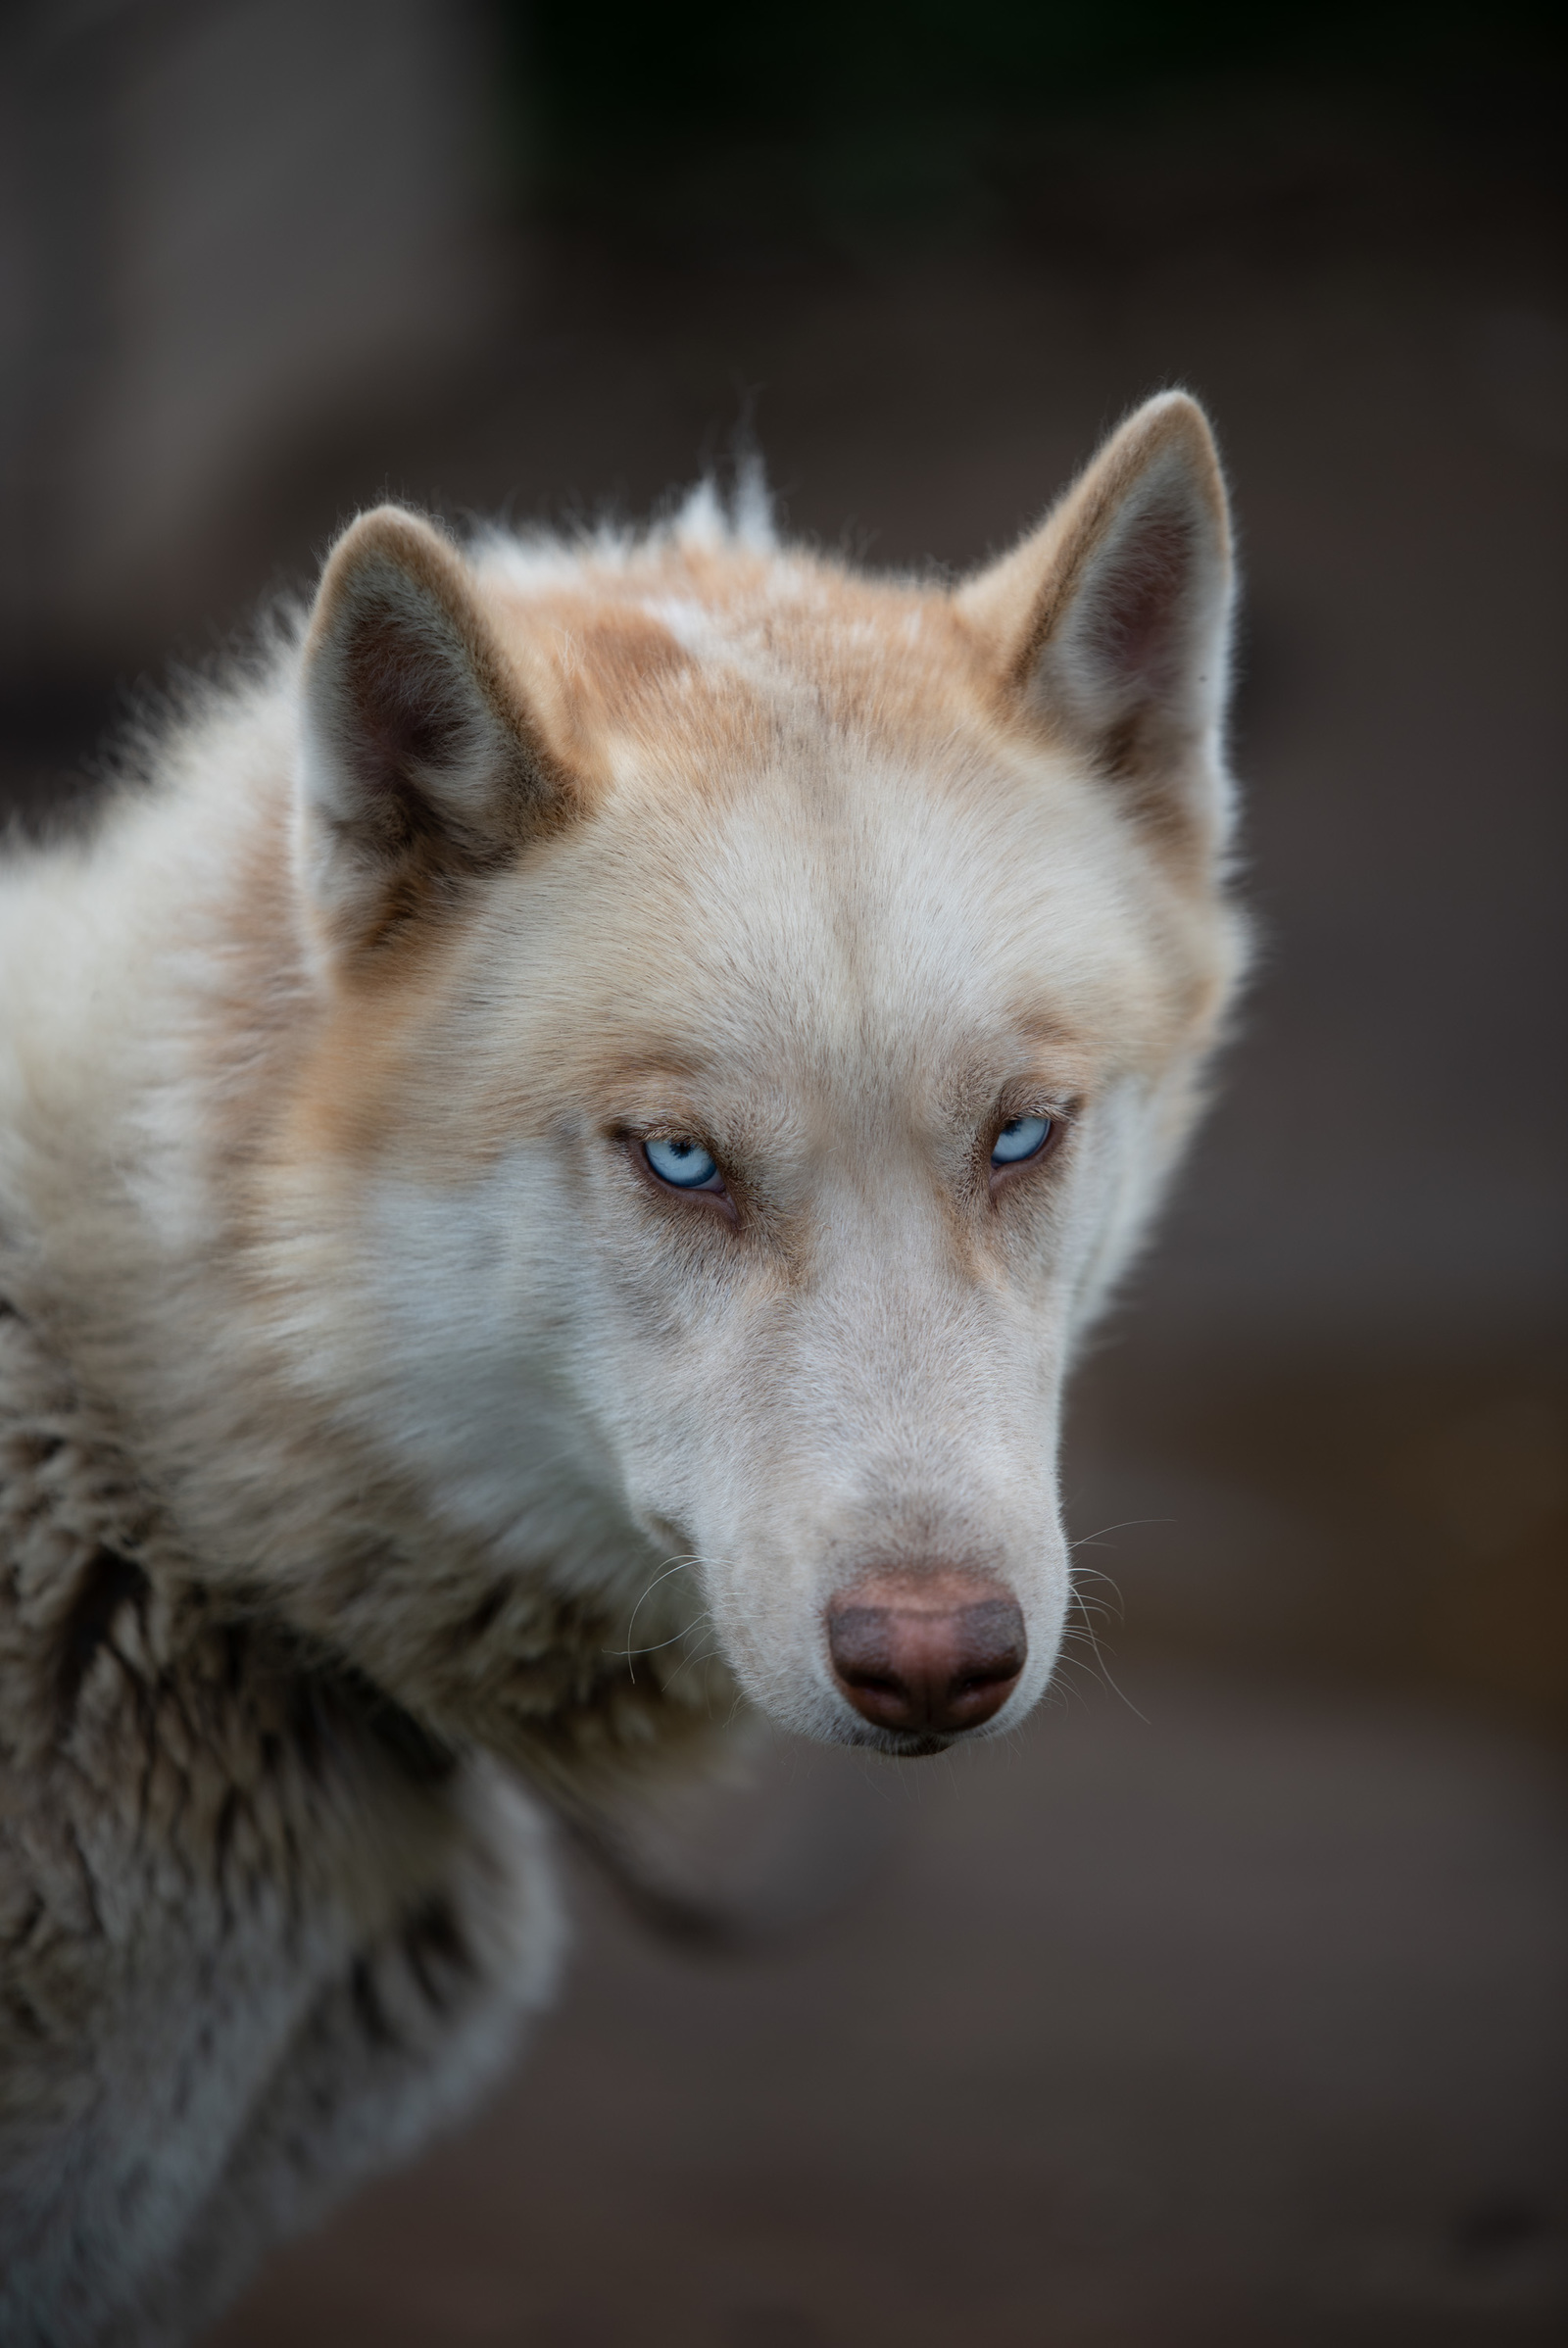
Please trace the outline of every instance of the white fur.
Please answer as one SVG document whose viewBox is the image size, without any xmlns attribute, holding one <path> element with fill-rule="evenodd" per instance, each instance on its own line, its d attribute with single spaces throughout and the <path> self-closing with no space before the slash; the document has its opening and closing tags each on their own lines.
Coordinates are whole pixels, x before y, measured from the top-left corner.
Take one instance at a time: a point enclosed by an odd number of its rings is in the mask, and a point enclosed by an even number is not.
<svg viewBox="0 0 1568 2348">
<path fill-rule="evenodd" d="M 1192 403 L 1167 398 L 1134 418 L 1038 534 L 964 590 L 870 580 L 776 545 L 758 477 L 744 475 L 732 513 L 706 487 L 653 534 L 483 540 L 469 562 L 410 515 L 367 516 L 334 554 L 309 631 L 279 635 L 254 674 L 199 701 L 81 843 L 15 856 L 0 881 L 0 1461 L 12 1459 L 14 1601 L 0 1600 L 0 1729 L 17 1758 L 0 1832 L 0 1915 L 20 1935 L 16 1995 L 43 2016 L 0 2097 L 0 2158 L 19 2184 L 0 2303 L 8 2342 L 182 2338 L 275 2237 L 464 2101 L 553 1977 L 560 1932 L 538 1823 L 509 1770 L 580 1812 L 740 1691 L 791 1730 L 907 1750 L 851 1704 L 828 1655 L 826 1609 L 875 1572 L 958 1573 L 1017 1599 L 1029 1659 L 986 1736 L 1014 1727 L 1050 1679 L 1069 1593 L 1055 1469 L 1063 1383 L 1075 1343 L 1131 1256 L 1189 1129 L 1241 948 L 1223 891 L 1228 541 L 1213 451 Z M 724 1168 L 733 1208 L 659 1190 L 637 1153 L 644 1131 L 695 1137 Z M 1008 1116 L 1055 1118 L 1062 1147 L 992 1186 L 988 1139 Z M 278 2116 L 313 2098 L 328 2152 L 309 2162 Z M 413 2016 L 397 2060 L 374 2027 L 382 1994 Z M 330 1764 L 294 1721 L 316 1705 L 336 1723 Z M 153 2182 L 114 2200 L 150 2131 Z M 451 2008 L 421 1983 L 451 1938 Z"/>
</svg>

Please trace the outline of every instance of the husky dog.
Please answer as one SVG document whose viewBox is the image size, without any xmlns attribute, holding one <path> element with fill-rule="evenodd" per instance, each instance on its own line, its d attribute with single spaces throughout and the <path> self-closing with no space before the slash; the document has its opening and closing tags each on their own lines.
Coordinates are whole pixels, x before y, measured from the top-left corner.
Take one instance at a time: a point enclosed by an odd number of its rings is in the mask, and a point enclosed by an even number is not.
<svg viewBox="0 0 1568 2348">
<path fill-rule="evenodd" d="M 166 729 L 83 839 L 15 851 L 0 881 L 0 2326 L 9 2348 L 186 2340 L 229 2298 L 265 2249 L 470 2104 L 553 1988 L 564 1936 L 543 1816 L 594 1808 L 744 1699 L 789 1731 L 912 1756 L 1015 1727 L 1048 1684 L 1068 1595 L 1054 1459 L 1068 1357 L 1133 1248 L 1188 1133 L 1243 949 L 1224 884 L 1230 796 L 1222 741 L 1232 586 L 1225 492 L 1201 411 L 1171 393 L 1137 411 L 1034 534 L 967 582 L 873 577 L 772 538 L 763 500 L 704 492 L 648 535 L 452 540 L 401 508 L 365 514 L 336 542 L 311 611 Z"/>
</svg>

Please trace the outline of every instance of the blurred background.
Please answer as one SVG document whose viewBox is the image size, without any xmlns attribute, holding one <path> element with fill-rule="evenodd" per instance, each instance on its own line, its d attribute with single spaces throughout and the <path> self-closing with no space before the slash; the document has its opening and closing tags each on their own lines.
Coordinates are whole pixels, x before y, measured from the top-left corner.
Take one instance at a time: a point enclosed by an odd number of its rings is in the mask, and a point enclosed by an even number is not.
<svg viewBox="0 0 1568 2348">
<path fill-rule="evenodd" d="M 703 1961 L 650 1937 L 584 1878 L 577 1970 L 531 2060 L 477 2124 L 282 2259 L 220 2334 L 226 2347 L 526 2343 L 526 2348 L 921 2348 L 961 2334 L 999 2348 L 1544 2342 L 1568 2316 L 1568 1963 L 1560 1770 L 1568 1676 L 1564 1545 L 1564 477 L 1568 358 L 1553 154 L 1561 114 L 1553 11 L 1515 0 L 1282 0 L 1269 12 L 1207 0 L 696 0 L 677 13 L 612 0 L 15 0 L 0 21 L 0 798 L 30 825 L 84 798 L 119 716 L 172 662 L 214 660 L 266 594 L 306 582 L 339 522 L 389 491 L 453 517 L 637 515 L 754 433 L 792 529 L 874 563 L 974 563 L 1035 516 L 1130 403 L 1175 381 L 1209 404 L 1232 471 L 1248 584 L 1236 737 L 1261 959 L 1219 1102 L 1156 1250 L 1080 1375 L 1066 1460 L 1084 1600 L 1057 1699 L 1009 1745 L 904 1771 L 780 1749 L 705 1821 L 652 1822 L 667 1870 L 750 1921 L 753 1954 Z"/>
</svg>

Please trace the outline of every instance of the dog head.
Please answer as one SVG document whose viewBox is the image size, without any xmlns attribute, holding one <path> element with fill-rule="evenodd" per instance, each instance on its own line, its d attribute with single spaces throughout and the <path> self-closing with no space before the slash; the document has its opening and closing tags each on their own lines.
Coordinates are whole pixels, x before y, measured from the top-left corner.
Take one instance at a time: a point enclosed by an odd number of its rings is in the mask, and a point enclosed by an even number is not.
<svg viewBox="0 0 1568 2348">
<path fill-rule="evenodd" d="M 421 520 L 386 508 L 354 524 L 330 558 L 306 648 L 294 867 L 313 1019 L 263 1188 L 303 1381 L 388 1458 L 498 1592 L 540 1575 L 568 1595 L 612 1594 L 628 1659 L 710 1640 L 747 1693 L 781 1723 L 909 1754 L 1018 1721 L 1049 1680 L 1069 1593 L 1054 1467 L 1062 1384 L 1073 1343 L 1127 1258 L 1184 1139 L 1241 950 L 1222 886 L 1229 801 L 1221 742 L 1232 587 L 1224 489 L 1201 412 L 1175 394 L 1141 409 L 1017 551 L 962 586 L 873 580 L 693 512 L 647 542 L 569 549 L 498 541 L 466 559 Z M 505 1678 L 508 1605 L 411 1578 L 401 1654 L 467 1630 Z"/>
</svg>

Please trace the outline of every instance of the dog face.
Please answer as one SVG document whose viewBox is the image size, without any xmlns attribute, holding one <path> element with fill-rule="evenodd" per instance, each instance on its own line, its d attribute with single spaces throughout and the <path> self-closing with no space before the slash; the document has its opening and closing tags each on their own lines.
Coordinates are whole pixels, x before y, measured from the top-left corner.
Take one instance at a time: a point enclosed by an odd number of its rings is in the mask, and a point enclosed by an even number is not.
<svg viewBox="0 0 1568 2348">
<path fill-rule="evenodd" d="M 1230 587 L 1223 495 L 1205 424 L 1174 396 L 1141 411 L 1035 537 L 960 592 L 882 583 L 694 524 L 618 557 L 490 549 L 471 567 L 421 522 L 388 510 L 356 523 L 330 561 L 308 645 L 296 855 L 301 921 L 321 1012 L 271 1176 L 273 1219 L 320 1235 L 313 1372 L 503 1573 L 547 1572 L 564 1590 L 619 1592 L 628 1653 L 708 1639 L 753 1699 L 789 1728 L 913 1754 L 1017 1721 L 1049 1680 L 1069 1591 L 1054 1475 L 1060 1394 L 1072 1343 L 1130 1250 L 1179 1148 L 1239 954 L 1217 878 L 1226 810 L 1219 742 Z"/>
</svg>

